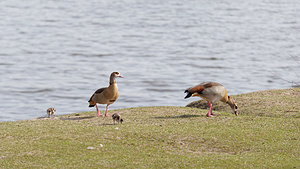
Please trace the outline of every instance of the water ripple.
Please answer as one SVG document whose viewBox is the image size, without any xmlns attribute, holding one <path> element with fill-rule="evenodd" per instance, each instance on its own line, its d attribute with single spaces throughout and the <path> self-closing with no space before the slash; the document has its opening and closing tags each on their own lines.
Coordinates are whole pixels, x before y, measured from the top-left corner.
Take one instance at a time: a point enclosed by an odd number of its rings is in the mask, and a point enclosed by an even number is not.
<svg viewBox="0 0 300 169">
<path fill-rule="evenodd" d="M 38 93 L 42 93 L 54 91 L 55 90 L 48 88 L 44 88 L 46 89 L 41 89 L 35 90 L 37 89 L 31 89 L 30 91 L 30 89 L 19 91 L 12 91 L 10 92 L 17 93 L 22 93 L 26 94 L 26 93 L 30 94 L 33 93 L 31 94 Z"/>
</svg>

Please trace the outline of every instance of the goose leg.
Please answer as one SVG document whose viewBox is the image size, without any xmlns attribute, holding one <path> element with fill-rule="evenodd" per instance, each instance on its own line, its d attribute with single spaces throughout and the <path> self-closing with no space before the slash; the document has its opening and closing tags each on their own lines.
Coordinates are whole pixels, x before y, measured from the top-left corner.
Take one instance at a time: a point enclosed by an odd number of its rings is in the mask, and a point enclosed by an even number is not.
<svg viewBox="0 0 300 169">
<path fill-rule="evenodd" d="M 102 115 L 101 114 L 98 108 L 97 104 L 94 106 L 96 106 L 97 114 L 98 117 Z"/>
<path fill-rule="evenodd" d="M 105 117 L 108 117 L 107 113 L 108 109 L 108 104 L 106 107 Z"/>
<path fill-rule="evenodd" d="M 208 103 L 209 109 L 209 110 L 206 116 L 209 117 L 213 117 L 212 108 L 212 103 Z"/>
<path fill-rule="evenodd" d="M 211 102 L 210 115 L 213 116 L 218 116 L 218 114 L 214 114 L 212 111 L 212 104 Z"/>
</svg>

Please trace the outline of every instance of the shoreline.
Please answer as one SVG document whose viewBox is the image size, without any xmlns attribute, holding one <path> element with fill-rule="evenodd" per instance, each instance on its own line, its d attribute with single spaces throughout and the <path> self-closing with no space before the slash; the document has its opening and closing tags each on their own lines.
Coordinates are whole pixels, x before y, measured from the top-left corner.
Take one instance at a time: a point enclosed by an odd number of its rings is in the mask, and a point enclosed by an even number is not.
<svg viewBox="0 0 300 169">
<path fill-rule="evenodd" d="M 239 99 L 246 99 L 242 97 L 244 96 L 251 95 L 251 97 L 254 97 L 254 99 L 258 99 L 256 98 L 261 96 L 259 95 L 264 93 L 264 95 L 269 94 L 274 92 L 287 91 L 296 91 L 300 92 L 300 87 L 292 87 L 294 88 L 282 89 L 272 89 L 257 91 L 246 93 L 239 94 L 230 96 L 236 99 L 237 99 L 237 104 L 240 105 L 239 103 Z M 191 101 L 190 103 L 185 106 L 142 106 L 138 107 L 122 108 L 112 109 L 108 111 L 118 111 L 126 109 L 139 108 L 145 108 L 154 107 L 152 108 L 159 107 L 188 107 L 204 109 L 208 109 L 207 102 L 199 97 L 199 100 L 195 101 Z M 216 111 L 224 111 L 231 112 L 231 110 L 227 105 L 220 102 L 216 102 L 213 106 L 213 110 Z M 34 120 L 44 119 L 48 119 L 48 118 L 45 113 L 45 116 L 42 116 L 34 118 L 21 120 L 9 121 L 4 121 L 0 122 L 0 123 L 9 122 L 27 121 Z M 58 117 L 66 116 L 74 114 L 79 114 L 85 112 L 96 112 L 94 111 L 84 111 L 82 112 L 70 113 L 56 115 L 55 118 L 56 119 L 60 118 Z M 300 95 L 298 92 L 299 97 L 300 99 Z M 245 103 L 242 103 L 242 107 L 244 104 Z M 270 97 L 272 96 L 270 95 L 269 95 Z"/>
</svg>

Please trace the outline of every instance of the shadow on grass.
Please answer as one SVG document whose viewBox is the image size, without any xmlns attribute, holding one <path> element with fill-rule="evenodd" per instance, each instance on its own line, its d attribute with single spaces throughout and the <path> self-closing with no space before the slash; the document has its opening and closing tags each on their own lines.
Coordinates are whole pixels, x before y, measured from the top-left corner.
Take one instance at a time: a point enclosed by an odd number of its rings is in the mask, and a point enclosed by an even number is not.
<svg viewBox="0 0 300 169">
<path fill-rule="evenodd" d="M 115 123 L 117 124 L 109 123 L 104 123 L 101 125 L 108 126 L 115 126 L 113 125 L 117 126 L 119 124 Z"/>
<path fill-rule="evenodd" d="M 152 117 L 155 119 L 170 119 L 185 118 L 191 118 L 200 117 L 204 115 L 181 115 L 179 116 L 166 116 Z"/>
<path fill-rule="evenodd" d="M 96 116 L 84 116 L 82 117 L 78 116 L 76 117 L 69 117 L 63 118 L 65 117 L 60 118 L 60 120 L 81 120 L 93 118 Z"/>
</svg>

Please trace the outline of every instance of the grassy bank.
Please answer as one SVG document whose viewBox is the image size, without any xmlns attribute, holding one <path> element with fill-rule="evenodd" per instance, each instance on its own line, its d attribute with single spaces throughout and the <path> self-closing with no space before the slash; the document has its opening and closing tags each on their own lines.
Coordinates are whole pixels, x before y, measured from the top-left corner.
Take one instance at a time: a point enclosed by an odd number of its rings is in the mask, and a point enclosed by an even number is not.
<svg viewBox="0 0 300 169">
<path fill-rule="evenodd" d="M 300 168 L 300 88 L 295 89 L 275 90 L 258 92 L 234 96 L 239 106 L 241 116 L 234 116 L 228 108 L 221 104 L 215 106 L 216 112 L 219 116 L 211 118 L 206 117 L 207 110 L 190 107 L 147 107 L 123 109 L 110 111 L 110 115 L 114 112 L 120 113 L 124 119 L 124 124 L 114 126 L 111 118 L 97 118 L 95 112 L 85 112 L 77 114 L 60 116 L 53 119 L 41 119 L 0 123 L 0 164 L 1 168 Z M 200 107 L 202 103 L 196 102 L 191 106 Z"/>
</svg>

